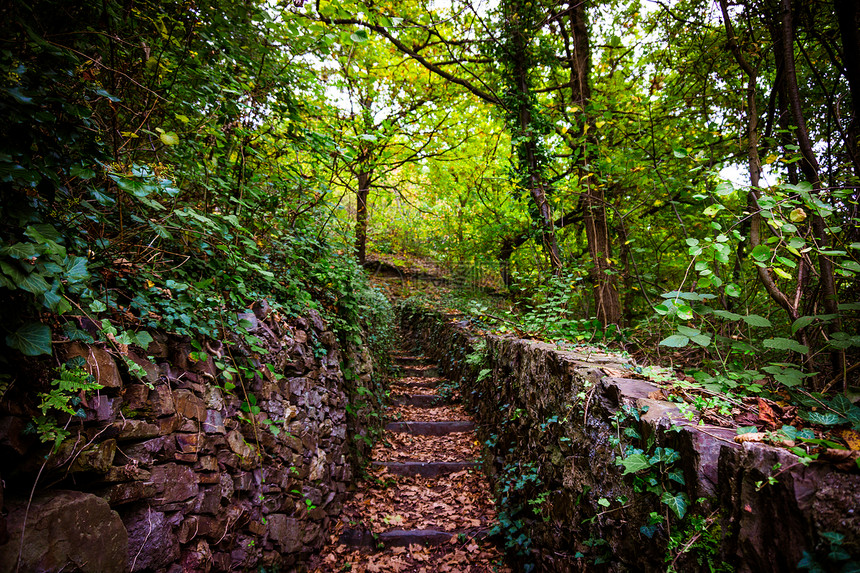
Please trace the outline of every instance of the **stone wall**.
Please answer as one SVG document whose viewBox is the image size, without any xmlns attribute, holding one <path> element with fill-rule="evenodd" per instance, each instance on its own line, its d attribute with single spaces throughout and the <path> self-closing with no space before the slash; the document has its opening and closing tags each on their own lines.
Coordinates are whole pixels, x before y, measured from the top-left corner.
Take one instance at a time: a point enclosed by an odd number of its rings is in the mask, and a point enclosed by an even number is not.
<svg viewBox="0 0 860 573">
<path fill-rule="evenodd" d="M 564 351 L 551 344 L 471 333 L 466 322 L 412 306 L 402 310 L 402 325 L 441 366 L 447 377 L 461 382 L 461 392 L 476 413 L 485 450 L 485 464 L 510 516 L 509 534 L 524 536 L 513 547 L 531 544 L 520 563 L 532 563 L 544 571 L 666 571 L 671 564 L 678 571 L 732 570 L 708 568 L 724 563 L 738 571 L 795 571 L 806 550 L 827 567 L 826 555 L 832 548 L 825 532 L 845 535 L 841 548 L 856 557 L 860 552 L 860 476 L 820 463 L 804 467 L 790 451 L 757 443 L 736 444 L 733 430 L 690 424 L 672 403 L 659 399 L 659 388 L 646 381 L 625 376 L 624 358 L 598 351 Z M 682 472 L 669 479 L 658 471 L 624 476 L 615 461 L 625 444 L 642 448 L 649 457 L 665 447 L 681 453 L 680 459 L 660 467 Z M 678 520 L 660 500 L 661 490 L 702 502 L 692 505 L 683 521 Z M 681 547 L 690 542 L 690 552 L 667 548 L 671 534 L 680 532 Z M 766 485 L 767 477 L 779 473 L 773 485 Z M 482 361 L 477 361 L 475 351 L 484 348 Z"/>
<path fill-rule="evenodd" d="M 191 339 L 152 333 L 155 339 L 148 349 L 121 349 L 147 372 L 144 381 L 135 380 L 103 346 L 59 341 L 61 359 L 82 355 L 103 389 L 82 403 L 86 417 L 69 420 L 72 437 L 43 466 L 45 447 L 23 431 L 32 415 L 32 391 L 18 382 L 3 400 L 0 421 L 0 471 L 6 485 L 0 498 L 9 515 L 0 522 L 0 571 L 14 571 L 19 547 L 23 547 L 21 571 L 148 571 L 152 572 L 294 570 L 322 545 L 330 516 L 337 515 L 354 467 L 349 434 L 364 431 L 356 421 L 347 422 L 348 389 L 372 383 L 370 358 L 359 348 L 342 357 L 336 337 L 317 313 L 290 321 L 260 312 L 241 316 L 267 352 L 254 351 L 237 335 L 233 344 L 203 343 L 208 358 L 197 361 Z M 233 359 L 252 367 L 254 373 L 226 392 L 213 361 Z M 28 496 L 38 474 L 38 490 L 27 513 Z M 345 383 L 340 361 L 350 364 L 351 381 Z M 28 513 L 22 546 L 21 528 Z"/>
</svg>

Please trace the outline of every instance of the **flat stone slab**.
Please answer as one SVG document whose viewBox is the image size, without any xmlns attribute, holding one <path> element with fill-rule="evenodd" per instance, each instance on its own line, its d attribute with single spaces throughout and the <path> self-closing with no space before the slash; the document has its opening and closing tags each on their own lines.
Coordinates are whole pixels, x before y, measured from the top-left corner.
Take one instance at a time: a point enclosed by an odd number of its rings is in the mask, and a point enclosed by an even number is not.
<svg viewBox="0 0 860 573">
<path fill-rule="evenodd" d="M 395 363 L 402 366 L 409 366 L 424 365 L 429 363 L 428 359 L 423 356 L 397 356 L 393 358 Z"/>
<path fill-rule="evenodd" d="M 404 377 L 416 377 L 435 378 L 439 377 L 439 371 L 437 367 L 428 367 L 424 368 L 411 366 L 401 367 L 401 375 Z"/>
<path fill-rule="evenodd" d="M 385 547 L 407 547 L 413 544 L 425 546 L 434 545 L 439 545 L 450 542 L 451 538 L 463 533 L 471 538 L 482 539 L 487 536 L 487 531 L 483 530 L 464 532 L 450 532 L 434 530 L 393 530 L 381 533 L 377 536 L 366 530 L 347 530 L 343 531 L 339 539 L 339 544 L 355 547 L 376 547 L 380 544 Z"/>
<path fill-rule="evenodd" d="M 385 426 L 385 430 L 396 432 L 407 433 L 414 435 L 429 435 L 438 436 L 458 432 L 466 432 L 475 430 L 475 424 L 471 421 L 440 421 L 434 422 L 402 421 L 389 423 Z"/>
<path fill-rule="evenodd" d="M 423 394 L 413 394 L 409 395 L 394 395 L 393 400 L 394 404 L 409 405 L 419 407 L 431 407 L 441 405 L 447 403 L 440 396 Z"/>
<path fill-rule="evenodd" d="M 473 461 L 465 461 L 463 462 L 373 462 L 372 467 L 385 467 L 391 474 L 406 476 L 436 477 L 470 469 L 476 469 L 480 463 Z"/>
<path fill-rule="evenodd" d="M 414 378 L 410 381 L 406 381 L 402 379 L 398 380 L 398 383 L 404 386 L 418 387 L 423 388 L 433 388 L 438 386 L 440 380 L 431 378 Z"/>
</svg>

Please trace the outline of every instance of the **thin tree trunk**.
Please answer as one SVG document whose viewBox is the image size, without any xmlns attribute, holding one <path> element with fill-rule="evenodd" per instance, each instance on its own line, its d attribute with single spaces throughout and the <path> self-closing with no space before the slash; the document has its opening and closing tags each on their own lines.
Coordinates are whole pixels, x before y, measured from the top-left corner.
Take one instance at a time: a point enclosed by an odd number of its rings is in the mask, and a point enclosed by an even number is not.
<svg viewBox="0 0 860 573">
<path fill-rule="evenodd" d="M 355 249 L 358 262 L 363 265 L 366 261 L 367 218 L 367 201 L 369 193 L 370 179 L 370 173 L 363 170 L 358 174 L 358 187 L 356 193 L 356 212 L 355 235 Z"/>
</svg>

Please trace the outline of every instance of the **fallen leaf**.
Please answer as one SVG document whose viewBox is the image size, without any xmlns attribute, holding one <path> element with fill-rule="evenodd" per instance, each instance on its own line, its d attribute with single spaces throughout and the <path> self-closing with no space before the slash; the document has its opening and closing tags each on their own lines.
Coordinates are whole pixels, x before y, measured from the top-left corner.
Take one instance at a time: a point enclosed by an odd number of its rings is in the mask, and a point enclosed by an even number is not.
<svg viewBox="0 0 860 573">
<path fill-rule="evenodd" d="M 843 429 L 839 434 L 841 438 L 845 441 L 848 446 L 850 450 L 860 450 L 860 432 L 853 430 L 847 429 Z"/>
</svg>

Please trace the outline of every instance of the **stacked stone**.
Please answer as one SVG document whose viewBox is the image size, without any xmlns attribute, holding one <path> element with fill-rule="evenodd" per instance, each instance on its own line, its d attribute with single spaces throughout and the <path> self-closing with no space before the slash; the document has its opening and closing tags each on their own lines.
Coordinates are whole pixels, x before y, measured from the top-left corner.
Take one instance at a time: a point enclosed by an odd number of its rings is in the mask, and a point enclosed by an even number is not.
<svg viewBox="0 0 860 573">
<path fill-rule="evenodd" d="M 345 391 L 337 339 L 316 311 L 290 323 L 259 310 L 239 316 L 252 334 L 262 341 L 269 354 L 256 356 L 237 334 L 230 345 L 206 345 L 207 359 L 194 361 L 191 340 L 153 332 L 154 341 L 146 351 L 129 347 L 126 355 L 146 371 L 145 382 L 129 380 L 106 349 L 76 342 L 62 344 L 64 360 L 80 355 L 103 388 L 83 404 L 86 418 L 69 425 L 77 439 L 67 441 L 44 469 L 64 491 L 47 490 L 35 499 L 29 511 L 22 570 L 141 571 L 231 571 L 276 567 L 290 568 L 321 547 L 329 516 L 339 513 L 343 494 L 353 475 L 348 451 Z M 0 549 L 0 571 L 14 570 L 28 490 L 5 491 L 9 536 Z M 3 476 L 25 473 L 39 464 L 38 446 L 18 434 L 0 437 L 0 448 L 14 450 L 14 467 L 4 461 Z M 247 377 L 230 392 L 221 389 L 213 357 L 229 358 L 243 352 L 242 360 L 258 365 L 253 380 Z M 26 417 L 6 415 L 0 428 L 21 430 Z M 242 404 L 252 393 L 261 412 L 255 415 L 242 411 Z M 65 532 L 44 525 L 62 519 L 75 521 Z M 367 370 L 368 360 L 353 360 Z M 85 540 L 75 532 L 90 532 Z"/>
</svg>

